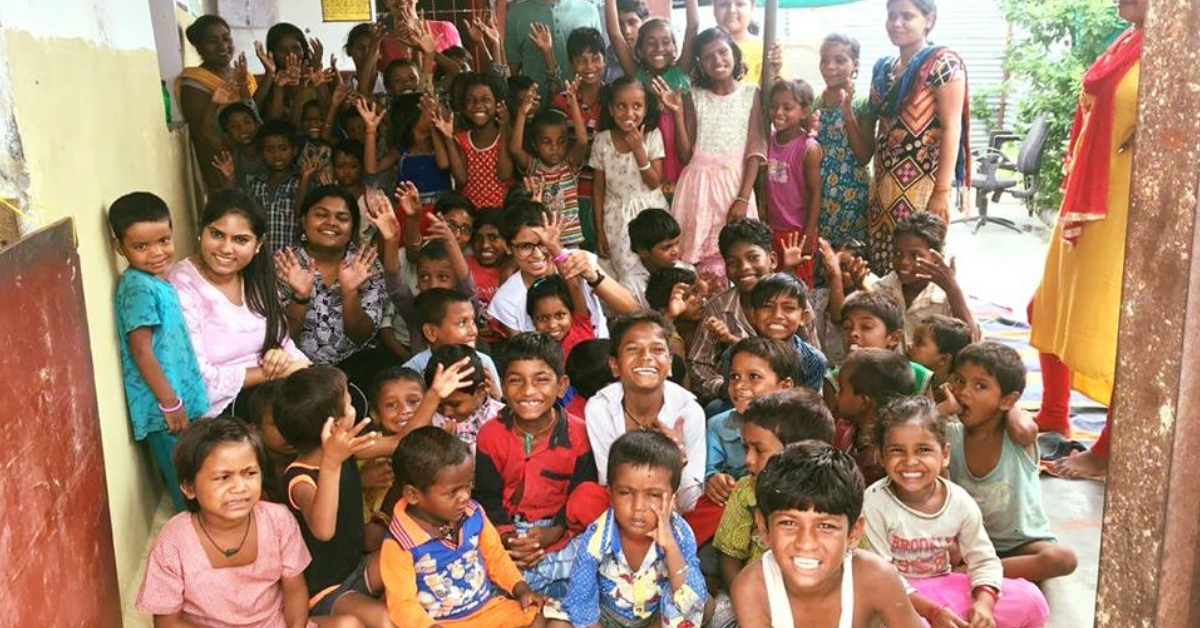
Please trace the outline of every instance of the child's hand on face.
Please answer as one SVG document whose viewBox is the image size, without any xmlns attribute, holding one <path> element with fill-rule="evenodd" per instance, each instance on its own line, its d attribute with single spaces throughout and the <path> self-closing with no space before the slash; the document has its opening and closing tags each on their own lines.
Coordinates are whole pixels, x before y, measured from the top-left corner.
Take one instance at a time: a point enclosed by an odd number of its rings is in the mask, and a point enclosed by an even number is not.
<svg viewBox="0 0 1200 628">
<path fill-rule="evenodd" d="M 360 247 L 353 258 L 344 260 L 338 268 L 338 281 L 343 292 L 356 292 L 360 286 L 370 278 L 378 274 L 380 270 L 374 266 L 378 255 L 374 246 Z"/>
<path fill-rule="evenodd" d="M 688 302 L 692 286 L 682 282 L 673 285 L 669 297 L 666 309 L 664 313 L 669 320 L 673 321 L 684 314 L 687 310 L 689 305 Z"/>
<path fill-rule="evenodd" d="M 682 96 L 680 91 L 672 89 L 661 76 L 656 76 L 652 82 L 652 87 L 664 108 L 672 112 L 678 112 L 682 110 L 683 104 Z"/>
<path fill-rule="evenodd" d="M 659 503 L 650 500 L 650 508 L 657 518 L 657 523 L 650 535 L 654 542 L 666 552 L 676 545 L 670 522 L 671 516 L 674 510 L 674 492 L 664 493 Z"/>
<path fill-rule="evenodd" d="M 541 245 L 545 247 L 548 253 L 553 257 L 560 253 L 562 249 L 560 242 L 563 220 L 560 213 L 547 210 L 542 213 L 540 226 L 530 229 L 538 238 Z"/>
<path fill-rule="evenodd" d="M 437 366 L 429 391 L 437 395 L 439 399 L 445 399 L 458 390 L 469 387 L 471 383 L 471 378 L 474 374 L 474 368 L 470 363 L 470 358 L 464 358 L 446 368 L 441 363 Z"/>
<path fill-rule="evenodd" d="M 723 473 L 716 473 L 707 480 L 705 487 L 705 494 L 710 500 L 719 505 L 724 505 L 727 501 L 733 490 L 736 485 L 736 480 L 730 475 Z"/>
<path fill-rule="evenodd" d="M 915 278 L 928 280 L 944 290 L 948 291 L 957 286 L 956 279 L 955 259 L 951 257 L 948 264 L 939 251 L 931 250 L 930 252 L 932 259 L 916 258 Z"/>
<path fill-rule="evenodd" d="M 963 410 L 961 404 L 954 393 L 953 386 L 949 383 L 944 383 L 938 389 L 944 397 L 943 401 L 937 405 L 938 412 L 944 416 L 955 416 L 960 414 Z"/>
<path fill-rule="evenodd" d="M 274 258 L 278 279 L 286 284 L 292 291 L 294 296 L 299 299 L 304 300 L 311 297 L 315 280 L 315 267 L 310 265 L 307 269 L 301 265 L 292 248 L 288 247 L 276 252 Z"/>
<path fill-rule="evenodd" d="M 381 458 L 367 462 L 360 471 L 361 482 L 364 489 L 380 489 L 390 487 L 394 481 L 394 474 L 390 461 L 386 458 Z"/>
<path fill-rule="evenodd" d="M 352 419 L 348 417 L 340 419 L 329 417 L 323 427 L 321 436 L 322 446 L 322 463 L 327 462 L 332 465 L 340 465 L 354 455 L 363 451 L 375 442 L 376 435 L 373 431 L 366 434 L 360 434 L 370 422 L 370 418 L 365 418 L 357 424 L 352 424 Z"/>
<path fill-rule="evenodd" d="M 782 267 L 789 269 L 795 269 L 807 261 L 811 261 L 812 257 L 805 252 L 808 247 L 808 236 L 801 236 L 799 232 L 793 231 L 784 238 L 782 244 Z"/>
<path fill-rule="evenodd" d="M 399 181 L 395 191 L 395 197 L 400 208 L 406 217 L 412 218 L 418 216 L 421 210 L 421 205 L 419 193 L 416 187 L 412 182 L 406 181 Z"/>
</svg>

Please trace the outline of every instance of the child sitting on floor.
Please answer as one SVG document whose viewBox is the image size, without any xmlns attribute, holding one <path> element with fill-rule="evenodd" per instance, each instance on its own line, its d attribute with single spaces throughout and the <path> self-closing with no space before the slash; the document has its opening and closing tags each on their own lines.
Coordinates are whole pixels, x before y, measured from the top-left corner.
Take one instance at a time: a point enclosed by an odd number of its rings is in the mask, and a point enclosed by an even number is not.
<svg viewBox="0 0 1200 628">
<path fill-rule="evenodd" d="M 832 243 L 821 237 L 818 241 L 818 248 L 821 265 L 817 273 L 817 286 L 810 297 L 817 320 L 815 326 L 818 332 L 822 349 L 831 364 L 840 364 L 846 353 L 841 341 L 843 314 L 842 309 L 846 299 L 874 284 L 879 279 L 872 272 L 866 261 L 867 249 L 865 244 L 855 239 Z"/>
<path fill-rule="evenodd" d="M 859 292 L 847 301 L 843 307 L 843 346 L 847 355 L 860 348 L 878 348 L 896 352 L 903 352 L 903 316 L 898 303 L 883 292 Z M 933 377 L 932 372 L 920 364 L 910 360 L 909 365 L 915 381 L 911 394 L 925 394 L 929 391 Z M 835 392 L 837 388 L 837 370 L 830 372 L 833 381 L 827 378 L 825 388 L 827 392 Z"/>
<path fill-rule="evenodd" d="M 851 457 L 826 444 L 809 441 L 790 445 L 769 460 L 758 479 L 755 496 L 759 510 L 755 515 L 758 532 L 771 549 L 741 572 L 730 589 L 740 626 L 748 628 L 803 625 L 865 628 L 882 624 L 892 628 L 920 628 L 923 624 L 907 598 L 904 584 L 893 567 L 872 553 L 856 550 L 864 526 L 861 516 L 864 483 Z"/>
<path fill-rule="evenodd" d="M 761 278 L 751 294 L 751 323 L 758 335 L 787 343 L 799 357 L 799 368 L 790 375 L 795 385 L 805 387 L 820 393 L 828 364 L 823 353 L 805 340 L 803 336 L 812 317 L 807 300 L 807 290 L 801 280 L 791 273 L 774 273 Z"/>
<path fill-rule="evenodd" d="M 972 342 L 970 327 L 961 320 L 942 315 L 933 315 L 923 318 L 915 328 L 906 350 L 909 361 L 922 365 L 932 372 L 931 388 L 937 400 L 942 401 L 944 397 L 941 387 L 948 382 L 952 373 L 955 359 L 959 352 Z"/>
<path fill-rule="evenodd" d="M 448 345 L 465 345 L 474 349 L 478 334 L 475 324 L 475 311 L 469 297 L 463 293 L 445 288 L 430 288 L 421 292 L 414 301 L 414 308 L 420 317 L 422 334 L 430 347 L 414 355 L 404 366 L 420 373 L 424 373 L 434 351 L 438 348 Z M 488 377 L 493 381 L 486 388 L 488 394 L 498 397 L 498 391 L 495 387 L 500 380 L 493 358 L 480 352 L 479 356 Z"/>
<path fill-rule="evenodd" d="M 502 384 L 507 410 L 481 428 L 477 444 L 474 496 L 492 519 L 507 550 L 533 591 L 559 598 L 566 590 L 574 554 L 568 550 L 567 541 L 602 512 L 607 501 L 597 481 L 597 473 L 582 416 L 568 414 L 557 401 L 565 393 L 569 380 L 564 376 L 561 347 L 548 336 L 540 333 L 520 333 L 507 343 Z"/>
<path fill-rule="evenodd" d="M 458 437 L 474 452 L 477 436 L 484 424 L 499 415 L 505 406 L 489 394 L 490 387 L 481 354 L 468 345 L 460 344 L 449 344 L 438 347 L 432 354 L 424 369 L 427 391 L 409 423 L 407 430 L 429 425 L 442 428 Z"/>
<path fill-rule="evenodd" d="M 661 626 L 673 628 L 702 625 L 712 613 L 692 531 L 675 511 L 673 496 L 679 488 L 683 465 L 678 447 L 668 437 L 656 432 L 636 431 L 623 435 L 613 443 L 606 464 L 611 507 L 573 541 L 577 551 L 566 596 L 562 599 L 562 608 L 546 609 L 551 626 Z"/>
<path fill-rule="evenodd" d="M 400 442 L 392 459 L 396 483 L 402 487 L 402 498 L 394 509 L 389 537 L 381 549 L 381 569 L 386 592 L 388 615 L 395 626 L 461 628 L 516 628 L 531 625 L 539 616 L 540 597 L 532 592 L 505 550 L 498 532 L 489 522 L 482 507 L 470 498 L 475 475 L 473 457 L 467 445 L 440 429 L 428 426 L 416 429 Z"/>
<path fill-rule="evenodd" d="M 817 394 L 807 389 L 793 389 L 768 394 L 750 403 L 742 417 L 741 431 L 744 443 L 746 465 L 748 474 L 737 483 L 729 498 L 714 540 L 714 546 L 720 553 L 720 567 L 723 581 L 728 588 L 748 561 L 756 559 L 767 549 L 754 529 L 757 478 L 769 459 L 789 444 L 805 440 L 814 440 L 830 443 L 834 436 L 834 422 L 832 416 Z"/>
<path fill-rule="evenodd" d="M 961 421 L 949 424 L 950 457 L 949 478 L 965 489 L 978 503 L 983 515 L 983 524 L 1002 561 L 1005 577 L 1027 579 L 1035 582 L 1072 573 L 1078 563 L 1074 552 L 1058 544 L 1050 530 L 1042 502 L 1036 441 L 1038 429 L 1036 424 L 1025 412 L 1012 412 L 1025 387 L 1026 371 L 1017 350 L 998 343 L 986 341 L 967 346 L 956 358 L 953 398 L 948 400 Z"/>
<path fill-rule="evenodd" d="M 684 268 L 672 267 L 657 270 L 650 274 L 645 291 L 645 299 L 648 308 L 661 314 L 675 328 L 669 343 L 673 359 L 673 370 L 682 370 L 686 375 L 687 369 L 687 356 L 698 329 L 707 295 L 707 285 L 700 282 L 695 272 Z M 683 379 L 684 385 L 690 387 L 690 381 Z"/>
<path fill-rule="evenodd" d="M 611 345 L 608 339 L 583 340 L 566 358 L 564 367 L 570 383 L 568 393 L 569 399 L 566 404 L 567 412 L 581 417 L 585 416 L 585 407 L 587 402 L 606 386 L 616 380 L 607 363 Z"/>
<path fill-rule="evenodd" d="M 1043 594 L 1028 580 L 1003 578 L 1003 567 L 984 528 L 979 507 L 964 489 L 942 477 L 950 459 L 950 446 L 946 436 L 946 422 L 928 397 L 909 397 L 895 400 L 880 411 L 877 433 L 887 477 L 867 488 L 863 508 L 866 537 L 872 550 L 893 564 L 914 590 L 909 597 L 916 611 L 933 626 L 970 624 L 1000 628 L 1041 628 L 1048 618 L 1049 610 Z M 962 555 L 968 573 L 952 572 L 951 552 Z"/>
<path fill-rule="evenodd" d="M 837 373 L 836 406 L 833 410 L 837 419 L 837 433 L 833 444 L 841 450 L 851 454 L 858 464 L 864 479 L 873 483 L 887 475 L 882 465 L 875 436 L 878 411 L 893 399 L 911 394 L 913 387 L 912 371 L 906 359 L 893 351 L 875 348 L 865 348 L 850 352 Z"/>
<path fill-rule="evenodd" d="M 263 442 L 267 460 L 262 470 L 263 476 L 263 491 L 268 501 L 283 504 L 287 503 L 286 489 L 283 484 L 282 470 L 287 468 L 296 459 L 296 449 L 287 442 L 279 431 L 274 420 L 272 407 L 283 380 L 272 380 L 255 387 L 249 398 L 246 421 Z"/>
<path fill-rule="evenodd" d="M 370 416 L 382 435 L 378 440 L 387 443 L 380 457 L 359 460 L 359 468 L 364 487 L 364 522 L 386 522 L 388 513 L 381 512 L 384 500 L 393 483 L 390 457 L 425 394 L 425 382 L 422 374 L 408 367 L 389 367 L 376 375 L 368 390 Z"/>
<path fill-rule="evenodd" d="M 471 244 L 472 254 L 466 258 L 471 278 L 475 286 L 475 302 L 477 306 L 477 325 L 481 339 L 490 344 L 503 339 L 490 327 L 490 318 L 487 313 L 491 302 L 501 283 L 509 277 L 512 271 L 509 265 L 509 256 L 504 240 L 501 236 L 500 227 L 503 215 L 501 208 L 485 207 L 475 211 Z"/>
<path fill-rule="evenodd" d="M 262 501 L 262 470 L 267 458 L 261 441 L 246 424 L 232 417 L 222 416 L 192 424 L 180 436 L 173 454 L 179 483 L 186 498 L 187 512 L 176 515 L 164 525 L 151 550 L 137 601 L 137 610 L 154 616 L 154 625 L 225 626 L 305 626 L 308 610 L 304 571 L 311 561 L 295 519 L 285 506 Z"/>
<path fill-rule="evenodd" d="M 384 606 L 378 598 L 381 593 L 377 555 L 366 555 L 362 507 L 362 486 L 354 456 L 371 445 L 376 438 L 374 433 L 361 434 L 370 419 L 355 423 L 356 414 L 344 374 L 333 366 L 319 365 L 295 372 L 285 380 L 274 401 L 272 412 L 280 432 L 298 452 L 297 459 L 283 472 L 288 504 L 300 525 L 302 536 L 313 558 L 305 572 L 308 588 L 310 614 L 314 616 L 337 614 L 352 615 L 371 628 L 389 626 Z"/>
<path fill-rule="evenodd" d="M 629 271 L 621 278 L 621 282 L 634 296 L 642 307 L 649 307 L 645 294 L 650 275 L 656 271 L 666 268 L 679 268 L 695 271 L 691 265 L 679 260 L 680 251 L 679 246 L 681 234 L 679 223 L 665 208 L 649 208 L 642 211 L 628 223 L 630 247 L 641 263 L 631 265 Z"/>
</svg>

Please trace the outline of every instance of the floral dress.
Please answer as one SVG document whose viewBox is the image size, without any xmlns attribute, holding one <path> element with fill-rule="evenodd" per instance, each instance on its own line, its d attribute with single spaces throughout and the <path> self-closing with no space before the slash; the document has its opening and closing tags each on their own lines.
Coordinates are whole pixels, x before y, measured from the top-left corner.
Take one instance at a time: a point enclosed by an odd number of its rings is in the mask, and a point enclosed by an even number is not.
<svg viewBox="0 0 1200 628">
<path fill-rule="evenodd" d="M 867 204 L 869 184 L 867 168 L 859 163 L 851 148 L 845 129 L 845 117 L 840 105 L 828 107 L 822 105 L 820 109 L 821 123 L 817 135 L 817 141 L 824 151 L 821 167 L 822 181 L 822 206 L 818 221 L 818 233 L 836 247 L 852 239 L 865 242 L 867 238 Z M 862 111 L 864 103 L 858 102 L 854 108 L 856 112 Z"/>
<path fill-rule="evenodd" d="M 612 139 L 612 131 L 604 131 L 597 134 L 593 143 L 590 165 L 596 171 L 604 172 L 605 189 L 602 212 L 603 228 L 609 248 L 609 258 L 618 280 L 631 272 L 641 261 L 631 248 L 628 230 L 628 223 L 646 208 L 667 208 L 667 202 L 660 188 L 651 189 L 644 184 L 632 151 L 621 153 L 617 151 Z M 665 157 L 662 136 L 656 128 L 643 134 L 643 143 L 647 157 L 651 161 Z"/>
</svg>

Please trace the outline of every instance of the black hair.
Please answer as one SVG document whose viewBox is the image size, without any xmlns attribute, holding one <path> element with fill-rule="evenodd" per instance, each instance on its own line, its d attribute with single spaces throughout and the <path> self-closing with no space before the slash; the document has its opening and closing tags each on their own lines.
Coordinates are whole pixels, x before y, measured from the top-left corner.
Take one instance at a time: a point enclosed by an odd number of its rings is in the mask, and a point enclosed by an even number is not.
<svg viewBox="0 0 1200 628">
<path fill-rule="evenodd" d="M 254 139 L 255 145 L 261 149 L 264 141 L 270 137 L 280 137 L 285 138 L 293 149 L 297 148 L 296 127 L 286 120 L 274 118 L 265 121 L 260 127 Z"/>
<path fill-rule="evenodd" d="M 675 267 L 668 267 L 651 272 L 647 281 L 645 296 L 648 307 L 656 311 L 664 311 L 669 303 L 671 292 L 676 284 L 682 283 L 694 286 L 698 279 L 696 274 L 693 270 Z"/>
<path fill-rule="evenodd" d="M 533 79 L 527 75 L 521 74 L 508 77 L 506 81 L 506 94 L 505 99 L 510 115 L 510 122 L 514 120 L 520 105 L 519 97 L 521 93 L 535 86 Z"/>
<path fill-rule="evenodd" d="M 856 310 L 862 310 L 877 318 L 883 322 L 888 333 L 899 331 L 903 328 L 904 314 L 899 304 L 885 293 L 878 291 L 858 291 L 846 300 L 842 309 L 842 316 L 845 320 L 850 313 Z"/>
<path fill-rule="evenodd" d="M 269 380 L 253 388 L 248 400 L 245 420 L 250 424 L 259 428 L 263 426 L 263 421 L 267 414 L 273 412 L 273 404 L 282 386 L 283 380 Z"/>
<path fill-rule="evenodd" d="M 710 89 L 714 81 L 703 72 L 700 61 L 704 48 L 711 43 L 718 41 L 723 41 L 730 47 L 734 63 L 732 75 L 733 80 L 738 81 L 744 77 L 747 71 L 747 67 L 744 61 L 740 48 L 729 33 L 720 28 L 712 27 L 701 32 L 696 38 L 693 44 L 693 58 L 692 81 L 694 86 L 703 89 Z"/>
<path fill-rule="evenodd" d="M 943 315 L 932 315 L 924 318 L 920 321 L 920 325 L 933 341 L 939 353 L 951 355 L 951 362 L 956 358 L 959 353 L 972 342 L 971 330 L 968 324 L 960 319 Z"/>
<path fill-rule="evenodd" d="M 363 143 L 357 140 L 351 139 L 345 139 L 333 146 L 332 151 L 333 158 L 340 154 L 354 158 L 361 166 L 365 164 L 365 148 Z"/>
<path fill-rule="evenodd" d="M 506 101 L 507 93 L 505 82 L 497 76 L 489 72 L 483 73 L 473 71 L 460 74 L 459 76 L 466 76 L 461 85 L 461 93 L 455 103 L 455 109 L 459 112 L 465 111 L 465 104 L 466 94 L 472 87 L 483 86 L 490 90 L 497 105 Z"/>
<path fill-rule="evenodd" d="M 779 78 L 772 85 L 769 93 L 768 102 L 779 92 L 785 92 L 793 96 L 802 108 L 810 108 L 813 106 L 815 97 L 813 88 L 810 84 L 802 79 L 785 79 Z M 808 123 L 804 122 L 804 127 L 808 128 Z"/>
<path fill-rule="evenodd" d="M 474 217 L 477 210 L 473 202 L 456 192 L 451 191 L 445 193 L 438 199 L 433 208 L 433 212 L 443 216 L 447 213 L 454 210 L 463 210 Z"/>
<path fill-rule="evenodd" d="M 389 142 L 394 146 L 411 147 L 416 141 L 414 129 L 420 117 L 423 113 L 420 104 L 423 93 L 414 92 L 402 94 L 393 98 L 388 113 L 390 120 Z"/>
<path fill-rule="evenodd" d="M 473 373 L 464 381 L 468 384 L 459 388 L 462 392 L 473 393 L 479 390 L 485 383 L 485 376 L 483 363 L 477 351 L 468 345 L 460 344 L 447 344 L 433 349 L 423 374 L 426 386 L 431 386 L 439 366 L 446 369 L 465 358 L 469 359 L 469 366 L 473 369 Z"/>
<path fill-rule="evenodd" d="M 624 336 L 634 327 L 641 324 L 647 324 L 659 327 L 665 339 L 669 339 L 674 333 L 673 325 L 659 312 L 652 310 L 641 310 L 617 316 L 610 325 L 610 357 L 617 357 Z"/>
<path fill-rule="evenodd" d="M 309 211 L 323 199 L 328 198 L 338 198 L 344 202 L 351 217 L 351 235 L 348 247 L 354 243 L 360 231 L 362 218 L 358 202 L 349 190 L 336 184 L 320 185 L 310 190 L 305 196 L 298 213 L 299 221 L 302 224 Z"/>
<path fill-rule="evenodd" d="M 751 293 L 751 306 L 756 309 L 766 307 L 771 300 L 780 297 L 791 297 L 796 299 L 801 308 L 807 308 L 809 304 L 806 285 L 793 274 L 784 272 L 778 272 L 765 275 L 759 279 Z"/>
<path fill-rule="evenodd" d="M 660 116 L 660 107 L 659 100 L 655 92 L 644 85 L 638 78 L 631 76 L 621 76 L 603 88 L 600 98 L 601 105 L 599 123 L 599 130 L 609 130 L 616 129 L 617 125 L 612 116 L 611 107 L 617 94 L 623 89 L 634 87 L 641 91 L 645 97 L 645 105 L 642 126 L 643 133 L 648 133 L 652 130 L 657 129 Z"/>
<path fill-rule="evenodd" d="M 512 337 L 505 343 L 503 367 L 500 372 L 501 378 L 505 376 L 510 365 L 516 361 L 529 360 L 534 360 L 543 362 L 551 368 L 557 377 L 561 378 L 564 374 L 564 359 L 562 346 L 548 334 L 536 332 L 523 332 Z"/>
<path fill-rule="evenodd" d="M 938 11 L 935 0 L 910 0 L 914 7 L 925 17 L 931 20 L 936 20 Z M 887 6 L 891 5 L 897 0 L 887 0 Z M 933 29 L 934 23 L 926 31 L 926 35 Z"/>
<path fill-rule="evenodd" d="M 745 353 L 758 357 L 767 362 L 771 370 L 780 381 L 786 378 L 795 378 L 801 369 L 801 360 L 795 348 L 785 342 L 760 336 L 753 336 L 742 339 L 732 346 L 730 350 L 730 365 L 735 356 L 741 353 Z"/>
<path fill-rule="evenodd" d="M 420 76 L 420 69 L 416 60 L 412 58 L 397 58 L 390 61 L 385 67 L 382 75 L 385 83 L 393 70 L 403 67 L 412 67 L 416 72 L 419 79 Z"/>
<path fill-rule="evenodd" d="M 728 257 L 733 246 L 738 243 L 744 243 L 759 247 L 767 254 L 773 253 L 771 228 L 765 223 L 752 218 L 739 218 L 729 222 L 720 229 L 718 240 L 718 247 L 722 258 Z"/>
<path fill-rule="evenodd" d="M 536 228 L 540 227 L 544 219 L 546 210 L 543 204 L 529 200 L 519 200 L 512 203 L 507 203 L 503 211 L 503 217 L 500 227 L 501 236 L 511 246 L 515 238 L 523 228 L 531 227 Z"/>
<path fill-rule="evenodd" d="M 834 45 L 842 45 L 847 47 L 851 58 L 857 66 L 860 62 L 861 46 L 860 42 L 855 38 L 847 34 L 840 32 L 835 32 L 826 36 L 819 49 L 823 52 L 826 47 Z"/>
<path fill-rule="evenodd" d="M 575 29 L 569 34 L 566 45 L 568 60 L 574 60 L 585 52 L 590 52 L 602 55 L 606 52 L 603 38 L 599 30 L 591 27 L 581 27 Z"/>
<path fill-rule="evenodd" d="M 458 303 L 470 303 L 470 297 L 457 290 L 446 288 L 429 288 L 418 294 L 414 300 L 414 309 L 418 314 L 419 324 L 439 325 L 447 316 L 450 305 Z"/>
<path fill-rule="evenodd" d="M 271 469 L 261 437 L 249 425 L 237 418 L 227 415 L 222 415 L 214 418 L 194 421 L 180 434 L 174 446 L 172 456 L 178 483 L 194 485 L 197 476 L 204 463 L 215 448 L 223 443 L 245 443 L 251 446 L 261 470 Z M 195 513 L 200 511 L 199 501 L 185 496 L 184 497 L 186 509 L 190 512 Z"/>
<path fill-rule="evenodd" d="M 947 232 L 946 223 L 937 215 L 926 212 L 916 212 L 899 221 L 894 228 L 893 235 L 894 240 L 898 241 L 901 236 L 913 236 L 922 239 L 931 250 L 942 252 Z"/>
<path fill-rule="evenodd" d="M 281 347 L 288 337 L 288 329 L 286 315 L 276 293 L 277 279 L 272 253 L 265 243 L 268 219 L 265 211 L 253 197 L 238 189 L 224 189 L 211 193 L 200 220 L 200 228 L 202 232 L 207 226 L 228 215 L 233 214 L 241 216 L 247 221 L 259 244 L 257 251 L 241 272 L 245 302 L 250 311 L 264 318 L 266 322 L 265 334 L 260 355 L 265 355 L 267 351 Z"/>
<path fill-rule="evenodd" d="M 424 393 L 425 383 L 423 375 L 411 368 L 400 366 L 391 366 L 377 373 L 372 379 L 368 389 L 369 404 L 373 407 L 378 403 L 383 387 L 387 384 L 394 381 L 407 381 L 416 383 Z"/>
<path fill-rule="evenodd" d="M 425 426 L 412 431 L 399 442 L 392 456 L 392 466 L 394 474 L 394 487 L 412 486 L 422 493 L 434 485 L 438 474 L 441 470 L 459 465 L 472 457 L 472 451 L 461 440 L 442 429 L 434 426 Z"/>
<path fill-rule="evenodd" d="M 1011 347 L 994 341 L 981 341 L 972 344 L 960 351 L 955 360 L 956 369 L 968 363 L 980 366 L 997 379 L 1002 395 L 1007 395 L 1015 392 L 1019 394 L 1024 392 L 1026 384 L 1026 370 L 1019 353 Z"/>
<path fill-rule="evenodd" d="M 347 35 L 343 49 L 346 54 L 349 55 L 351 47 L 357 40 L 370 37 L 371 27 L 371 23 L 359 23 L 352 28 Z"/>
<path fill-rule="evenodd" d="M 187 40 L 194 48 L 199 48 L 208 30 L 214 26 L 220 25 L 229 30 L 229 26 L 225 19 L 218 16 L 205 14 L 200 16 L 191 24 L 186 28 L 184 33 Z"/>
<path fill-rule="evenodd" d="M 755 495 L 758 507 L 768 525 L 771 514 L 781 510 L 813 511 L 834 516 L 845 515 L 850 528 L 856 523 L 862 511 L 865 483 L 857 464 L 851 456 L 826 443 L 815 441 L 803 441 L 785 446 L 779 453 L 770 457 L 756 480 Z"/>
<path fill-rule="evenodd" d="M 807 440 L 819 441 L 832 444 L 835 434 L 835 423 L 831 413 L 824 403 L 820 394 L 807 388 L 792 388 L 772 392 L 753 400 L 742 414 L 740 419 L 745 423 L 754 424 L 774 434 L 784 445 Z"/>
<path fill-rule="evenodd" d="M 835 252 L 845 252 L 851 255 L 862 258 L 865 262 L 869 252 L 869 249 L 866 243 L 856 238 L 851 237 L 845 240 L 833 243 L 833 248 Z"/>
<path fill-rule="evenodd" d="M 555 274 L 540 278 L 533 282 L 527 292 L 526 305 L 526 313 L 532 318 L 538 303 L 544 299 L 557 298 L 562 301 L 568 312 L 574 313 L 574 307 L 567 281 L 563 279 L 561 275 Z"/>
<path fill-rule="evenodd" d="M 653 207 L 641 210 L 628 224 L 631 251 L 637 252 L 643 250 L 649 250 L 660 243 L 681 236 L 681 228 L 678 222 L 670 212 L 662 208 Z"/>
<path fill-rule="evenodd" d="M 946 432 L 947 420 L 938 410 L 933 400 L 924 395 L 899 397 L 888 403 L 878 411 L 874 437 L 878 447 L 883 448 L 887 433 L 892 429 L 910 423 L 916 423 L 934 435 L 939 445 L 944 446 L 948 444 L 948 438 Z"/>
<path fill-rule="evenodd" d="M 611 487 L 621 466 L 628 465 L 637 468 L 663 469 L 671 472 L 671 488 L 673 492 L 679 488 L 684 464 L 678 445 L 665 435 L 655 431 L 646 431 L 640 430 L 625 433 L 613 442 L 610 449 L 606 468 L 608 482 Z"/>
<path fill-rule="evenodd" d="M 419 260 L 440 261 L 444 261 L 449 260 L 449 250 L 445 241 L 441 239 L 432 239 L 420 248 L 417 259 Z"/>
<path fill-rule="evenodd" d="M 293 24 L 285 22 L 281 22 L 271 26 L 267 33 L 265 47 L 269 53 L 274 54 L 274 50 L 281 42 L 285 37 L 292 37 L 297 39 L 302 49 L 302 55 L 301 62 L 307 62 L 311 57 L 312 52 L 302 30 Z"/>
<path fill-rule="evenodd" d="M 543 131 L 552 127 L 562 128 L 565 136 L 569 139 L 568 122 L 566 115 L 561 111 L 551 108 L 543 108 L 536 112 L 528 124 L 523 142 L 526 151 L 536 155 L 536 140 Z"/>
<path fill-rule="evenodd" d="M 624 12 L 630 12 L 634 13 L 644 21 L 650 16 L 649 11 L 643 0 L 618 0 L 617 3 L 618 14 Z"/>
<path fill-rule="evenodd" d="M 143 191 L 138 191 L 125 194 L 114 201 L 110 206 L 108 214 L 108 221 L 112 234 L 118 241 L 122 241 L 128 229 L 134 224 L 140 222 L 157 222 L 166 221 L 170 227 L 172 223 L 168 206 L 162 198 L 152 193 Z"/>
<path fill-rule="evenodd" d="M 670 21 L 664 18 L 656 17 L 651 18 L 648 16 L 642 18 L 643 22 L 639 27 L 636 39 L 632 51 L 642 65 L 646 67 L 645 63 L 640 57 L 639 52 L 643 46 L 646 38 L 650 36 L 650 32 L 659 28 L 665 30 L 670 37 L 673 45 L 677 44 L 673 29 L 671 28 Z"/>
<path fill-rule="evenodd" d="M 840 367 L 842 373 L 846 374 L 848 382 L 856 395 L 866 395 L 872 400 L 876 408 L 882 407 L 895 398 L 912 394 L 916 384 L 911 365 L 906 357 L 894 351 L 880 348 L 861 348 L 849 353 Z"/>
<path fill-rule="evenodd" d="M 502 209 L 498 207 L 481 207 L 473 212 L 474 221 L 473 224 L 473 237 L 484 226 L 493 226 L 500 232 L 504 214 Z M 450 196 L 449 192 L 446 196 Z"/>
<path fill-rule="evenodd" d="M 323 112 L 321 104 L 316 98 L 305 101 L 302 106 L 302 115 L 308 108 L 313 108 L 317 109 L 319 115 L 323 118 Z"/>
<path fill-rule="evenodd" d="M 234 102 L 223 107 L 218 114 L 218 124 L 221 129 L 227 131 L 227 125 L 233 115 L 239 113 L 243 113 L 249 116 L 257 123 L 258 119 L 253 109 L 241 102 Z"/>
<path fill-rule="evenodd" d="M 331 365 L 314 365 L 291 374 L 285 379 L 272 404 L 273 417 L 281 434 L 287 442 L 301 452 L 321 447 L 322 429 L 328 417 L 343 417 L 345 410 L 345 396 L 347 392 L 348 380 L 342 371 Z"/>
<path fill-rule="evenodd" d="M 565 370 L 575 391 L 585 399 L 589 399 L 601 389 L 615 381 L 606 359 L 609 355 L 611 342 L 607 339 L 587 339 L 575 345 L 566 359 Z"/>
</svg>

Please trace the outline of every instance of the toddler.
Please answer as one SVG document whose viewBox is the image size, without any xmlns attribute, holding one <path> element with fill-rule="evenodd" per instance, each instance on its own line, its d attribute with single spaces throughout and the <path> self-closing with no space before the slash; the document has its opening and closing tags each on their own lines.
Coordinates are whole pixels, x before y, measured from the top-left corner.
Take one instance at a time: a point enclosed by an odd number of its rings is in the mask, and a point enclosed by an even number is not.
<svg viewBox="0 0 1200 628">
<path fill-rule="evenodd" d="M 839 419 L 835 446 L 851 454 L 857 462 L 864 478 L 872 483 L 887 475 L 881 464 L 875 433 L 879 410 L 893 399 L 911 394 L 914 387 L 914 380 L 909 363 L 901 356 L 893 351 L 875 348 L 863 348 L 850 353 L 837 372 L 836 415 Z"/>
<path fill-rule="evenodd" d="M 944 394 L 941 388 L 947 384 L 952 373 L 955 359 L 959 352 L 972 342 L 970 326 L 958 319 L 942 315 L 931 315 L 923 319 L 915 326 L 906 351 L 909 360 L 927 368 L 933 374 L 931 387 L 938 401 L 944 400 Z"/>
</svg>

